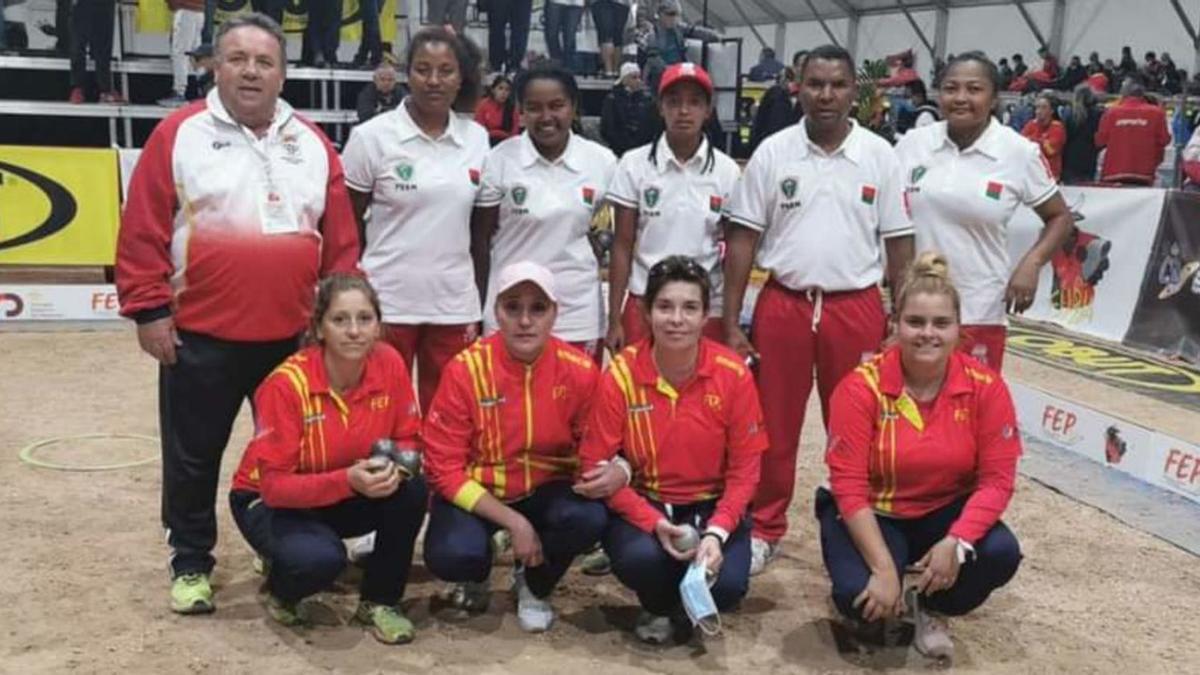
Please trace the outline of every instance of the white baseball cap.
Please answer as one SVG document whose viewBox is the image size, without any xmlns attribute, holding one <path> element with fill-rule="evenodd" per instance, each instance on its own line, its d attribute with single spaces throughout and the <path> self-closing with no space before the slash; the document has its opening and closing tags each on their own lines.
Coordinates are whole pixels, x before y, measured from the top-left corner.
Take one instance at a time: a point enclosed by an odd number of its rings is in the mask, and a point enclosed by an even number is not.
<svg viewBox="0 0 1200 675">
<path fill-rule="evenodd" d="M 547 268 L 537 263 L 529 261 L 520 261 L 506 266 L 500 271 L 497 281 L 496 297 L 524 282 L 531 282 L 538 286 L 552 302 L 557 302 L 555 291 L 555 286 L 552 274 Z"/>
</svg>

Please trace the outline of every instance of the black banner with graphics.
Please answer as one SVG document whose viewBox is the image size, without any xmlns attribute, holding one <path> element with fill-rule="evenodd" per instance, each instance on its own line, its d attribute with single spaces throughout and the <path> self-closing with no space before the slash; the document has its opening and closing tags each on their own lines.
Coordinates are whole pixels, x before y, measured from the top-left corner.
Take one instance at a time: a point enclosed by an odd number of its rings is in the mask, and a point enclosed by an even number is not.
<svg viewBox="0 0 1200 675">
<path fill-rule="evenodd" d="M 1181 358 L 1193 364 L 1200 364 L 1200 193 L 1171 191 L 1168 195 L 1131 323 L 1123 342 L 1131 346 L 1153 351 L 1165 356 Z"/>
</svg>

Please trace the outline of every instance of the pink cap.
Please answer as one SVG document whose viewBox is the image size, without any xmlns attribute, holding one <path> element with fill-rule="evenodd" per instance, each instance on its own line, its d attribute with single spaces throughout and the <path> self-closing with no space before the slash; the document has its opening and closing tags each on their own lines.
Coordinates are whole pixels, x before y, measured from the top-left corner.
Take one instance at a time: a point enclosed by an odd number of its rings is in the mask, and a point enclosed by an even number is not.
<svg viewBox="0 0 1200 675">
<path fill-rule="evenodd" d="M 509 264 L 500 271 L 497 281 L 496 297 L 524 282 L 531 282 L 538 286 L 552 302 L 557 302 L 553 277 L 550 271 L 542 265 L 529 261 L 523 261 Z"/>
<path fill-rule="evenodd" d="M 660 80 L 659 91 L 660 96 L 669 88 L 680 82 L 687 81 L 695 82 L 705 90 L 711 99 L 715 90 L 710 76 L 701 66 L 688 62 L 684 62 L 669 66 L 663 73 Z"/>
</svg>

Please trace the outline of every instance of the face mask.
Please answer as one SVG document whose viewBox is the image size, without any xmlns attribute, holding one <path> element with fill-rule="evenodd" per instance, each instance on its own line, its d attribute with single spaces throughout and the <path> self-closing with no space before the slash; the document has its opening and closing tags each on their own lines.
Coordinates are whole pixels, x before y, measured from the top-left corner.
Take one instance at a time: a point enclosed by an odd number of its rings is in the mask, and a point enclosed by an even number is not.
<svg viewBox="0 0 1200 675">
<path fill-rule="evenodd" d="M 706 635 L 715 635 L 719 633 L 721 628 L 719 613 L 711 593 L 706 565 L 690 564 L 680 584 L 680 593 L 684 609 L 694 626 L 699 626 Z"/>
</svg>

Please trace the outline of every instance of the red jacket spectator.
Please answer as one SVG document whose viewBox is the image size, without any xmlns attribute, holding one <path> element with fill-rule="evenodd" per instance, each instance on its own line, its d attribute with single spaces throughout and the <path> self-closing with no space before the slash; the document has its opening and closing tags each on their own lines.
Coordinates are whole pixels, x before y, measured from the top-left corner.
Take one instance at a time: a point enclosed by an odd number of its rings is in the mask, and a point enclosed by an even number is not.
<svg viewBox="0 0 1200 675">
<path fill-rule="evenodd" d="M 512 136 L 518 135 L 520 131 L 520 115 L 518 110 L 514 109 L 512 113 L 511 125 L 506 128 L 503 123 L 504 105 L 490 97 L 484 97 L 477 104 L 474 120 L 487 130 L 492 146 Z"/>
<path fill-rule="evenodd" d="M 1164 148 L 1171 142 L 1164 110 L 1139 95 L 1127 95 L 1104 114 L 1095 138 L 1097 147 L 1107 148 L 1101 172 L 1101 180 L 1142 185 L 1153 185 L 1158 167 L 1163 161 Z"/>
<path fill-rule="evenodd" d="M 1109 82 L 1108 76 L 1101 70 L 1090 75 L 1087 79 L 1088 86 L 1098 95 L 1103 95 L 1108 92 Z"/>
<path fill-rule="evenodd" d="M 1061 181 L 1063 162 L 1063 152 L 1067 139 L 1066 131 L 1064 125 L 1059 120 L 1051 120 L 1048 125 L 1043 126 L 1035 119 L 1028 122 L 1022 130 L 1022 136 L 1035 142 L 1039 147 L 1052 175 L 1056 181 Z"/>
</svg>

